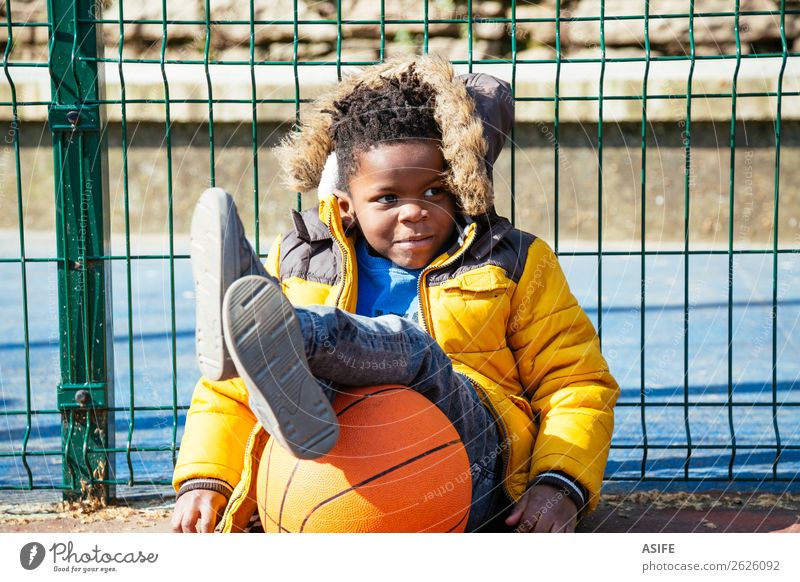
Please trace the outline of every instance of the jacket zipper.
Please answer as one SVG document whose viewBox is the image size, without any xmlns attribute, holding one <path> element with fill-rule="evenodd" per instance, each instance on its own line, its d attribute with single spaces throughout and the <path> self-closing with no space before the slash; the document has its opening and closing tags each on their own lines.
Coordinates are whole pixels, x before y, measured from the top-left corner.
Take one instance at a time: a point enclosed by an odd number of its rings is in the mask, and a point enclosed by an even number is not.
<svg viewBox="0 0 800 582">
<path fill-rule="evenodd" d="M 500 427 L 505 445 L 500 451 L 500 456 L 503 461 L 503 490 L 508 498 L 513 501 L 514 499 L 509 490 L 505 473 L 508 471 L 508 462 L 509 448 L 511 447 L 505 425 L 500 419 L 500 414 L 497 410 L 483 387 L 476 382 L 471 378 L 465 376 L 470 382 L 478 393 L 483 395 L 482 399 L 486 404 L 495 420 L 495 425 Z M 417 283 L 417 292 L 419 296 L 419 319 L 423 329 L 432 337 L 434 337 L 433 333 L 428 326 L 428 321 L 425 317 L 425 311 L 423 307 L 422 289 L 422 285 L 429 273 L 442 269 L 451 264 L 468 250 L 475 238 L 474 235 L 457 253 L 440 265 L 423 270 L 420 274 Z"/>
<path fill-rule="evenodd" d="M 338 307 L 345 287 L 345 281 L 347 274 L 347 270 L 348 252 L 346 248 L 335 235 L 329 223 L 327 226 L 333 240 L 336 241 L 342 255 L 342 275 L 341 284 L 336 299 L 335 306 Z"/>
<path fill-rule="evenodd" d="M 511 444 L 505 424 L 501 421 L 500 416 L 490 399 L 484 388 L 475 381 L 465 375 L 475 388 L 477 393 L 482 393 L 484 402 L 488 404 L 488 407 L 496 421 L 496 426 L 500 429 L 505 446 L 501 448 L 501 458 L 503 462 L 503 466 L 504 470 L 502 486 L 505 493 L 509 500 L 515 501 L 513 496 L 510 491 L 507 484 L 506 474 L 508 471 L 508 465 L 509 461 L 508 457 Z"/>
<path fill-rule="evenodd" d="M 503 462 L 504 473 L 503 478 L 503 489 L 509 499 L 513 501 L 514 499 L 509 490 L 505 473 L 507 472 L 510 443 L 507 431 L 504 423 L 500 420 L 500 416 L 483 387 L 469 377 L 467 377 L 479 394 L 483 394 L 483 399 L 486 403 L 496 421 L 496 425 L 500 427 L 505 445 L 501 450 L 501 458 Z M 473 236 L 456 254 L 442 264 L 423 270 L 418 280 L 418 292 L 420 324 L 429 335 L 434 336 L 428 325 L 423 306 L 423 296 L 422 291 L 423 283 L 428 274 L 452 264 L 455 260 L 464 254 L 470 247 L 475 237 Z"/>
<path fill-rule="evenodd" d="M 465 253 L 471 246 L 475 238 L 473 235 L 458 252 L 441 264 L 433 267 L 426 267 L 420 274 L 417 285 L 419 309 L 420 322 L 423 328 L 433 337 L 433 333 L 428 326 L 423 307 L 423 301 L 422 288 L 426 277 L 430 273 L 448 266 Z"/>
<path fill-rule="evenodd" d="M 243 480 L 240 479 L 239 483 L 233 493 L 227 504 L 225 511 L 219 523 L 221 524 L 224 530 L 226 521 L 231 511 L 233 506 L 241 497 L 245 489 L 243 485 Z M 245 448 L 245 452 L 249 451 L 249 455 L 253 456 L 253 451 L 251 449 L 255 436 L 258 432 L 254 427 L 250 434 Z M 250 480 L 252 480 L 254 476 L 252 474 L 252 466 L 251 469 Z"/>
</svg>

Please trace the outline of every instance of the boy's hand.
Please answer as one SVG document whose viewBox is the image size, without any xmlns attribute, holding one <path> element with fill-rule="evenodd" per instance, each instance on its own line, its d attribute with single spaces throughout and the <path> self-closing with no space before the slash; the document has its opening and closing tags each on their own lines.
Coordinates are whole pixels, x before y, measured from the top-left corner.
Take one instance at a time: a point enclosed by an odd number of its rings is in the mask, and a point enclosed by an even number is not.
<svg viewBox="0 0 800 582">
<path fill-rule="evenodd" d="M 516 526 L 516 532 L 563 533 L 573 533 L 575 530 L 577 514 L 577 508 L 573 501 L 557 488 L 544 484 L 540 484 L 532 487 L 525 492 L 505 521 L 506 525 Z"/>
<path fill-rule="evenodd" d="M 172 531 L 176 533 L 209 533 L 213 531 L 220 516 L 227 504 L 227 498 L 219 492 L 205 490 L 193 490 L 185 493 L 177 500 L 171 520 Z"/>
</svg>

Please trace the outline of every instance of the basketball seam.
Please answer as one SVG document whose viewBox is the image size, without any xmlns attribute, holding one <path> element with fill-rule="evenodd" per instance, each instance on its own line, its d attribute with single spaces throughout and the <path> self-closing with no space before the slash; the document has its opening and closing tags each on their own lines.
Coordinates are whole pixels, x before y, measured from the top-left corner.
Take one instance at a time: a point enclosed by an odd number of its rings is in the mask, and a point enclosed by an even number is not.
<svg viewBox="0 0 800 582">
<path fill-rule="evenodd" d="M 364 395 L 359 399 L 345 406 L 342 410 L 337 413 L 337 417 L 342 415 L 346 411 L 358 404 L 364 401 L 370 397 L 387 392 L 396 391 L 407 390 L 404 388 L 393 387 L 384 389 L 368 394 Z"/>
<path fill-rule="evenodd" d="M 466 519 L 469 514 L 470 510 L 470 508 L 469 507 L 465 513 L 454 526 L 449 529 L 447 533 L 451 533 L 456 528 Z"/>
<path fill-rule="evenodd" d="M 279 528 L 278 534 L 279 533 L 294 533 L 282 526 L 277 522 L 268 514 L 267 514 L 265 510 L 265 515 L 269 520 L 271 522 L 277 527 Z"/>
<path fill-rule="evenodd" d="M 281 503 L 279 513 L 278 522 L 279 530 L 282 526 L 282 517 L 285 503 L 291 483 L 300 463 L 300 459 L 296 459 L 295 464 L 285 486 Z"/>
<path fill-rule="evenodd" d="M 266 474 L 264 482 L 264 489 L 263 498 L 264 502 L 263 511 L 265 516 L 276 525 L 278 525 L 273 518 L 269 515 L 267 505 L 268 498 L 267 493 L 268 484 L 269 480 L 269 475 L 271 463 L 271 456 L 275 441 L 270 437 L 268 455 L 266 469 Z"/>
<path fill-rule="evenodd" d="M 324 505 L 356 489 L 390 473 L 402 467 L 413 463 L 433 453 L 461 443 L 461 439 L 457 439 L 437 446 L 378 473 L 324 500 L 320 502 L 307 514 L 302 523 L 300 529 L 300 533 L 302 533 L 307 522 L 313 513 Z M 287 490 L 289 485 L 287 482 Z"/>
</svg>

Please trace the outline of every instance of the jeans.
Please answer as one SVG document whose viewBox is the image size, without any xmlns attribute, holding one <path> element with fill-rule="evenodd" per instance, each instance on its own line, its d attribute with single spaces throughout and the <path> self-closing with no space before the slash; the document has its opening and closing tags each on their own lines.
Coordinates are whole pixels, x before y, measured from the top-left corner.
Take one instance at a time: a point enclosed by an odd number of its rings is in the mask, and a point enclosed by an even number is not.
<svg viewBox="0 0 800 582">
<path fill-rule="evenodd" d="M 491 518 L 506 503 L 502 488 L 502 456 L 498 428 L 489 410 L 482 404 L 474 386 L 465 376 L 454 371 L 450 360 L 433 338 L 414 322 L 395 315 L 368 317 L 353 314 L 328 306 L 295 307 L 305 343 L 305 351 L 311 372 L 318 378 L 327 397 L 333 401 L 337 392 L 347 387 L 393 384 L 405 385 L 425 396 L 445 414 L 459 434 L 469 458 L 472 481 L 472 501 L 466 531 L 472 531 Z M 347 365 L 349 362 L 371 362 L 373 366 Z"/>
</svg>

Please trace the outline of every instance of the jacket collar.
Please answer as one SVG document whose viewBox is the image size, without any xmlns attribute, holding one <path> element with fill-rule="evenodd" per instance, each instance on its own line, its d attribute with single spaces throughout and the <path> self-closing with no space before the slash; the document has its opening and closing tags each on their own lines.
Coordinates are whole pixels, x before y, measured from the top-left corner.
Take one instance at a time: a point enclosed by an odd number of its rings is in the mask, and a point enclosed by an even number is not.
<svg viewBox="0 0 800 582">
<path fill-rule="evenodd" d="M 513 227 L 507 219 L 498 215 L 492 207 L 488 213 L 478 217 L 474 217 L 458 214 L 455 221 L 461 226 L 458 242 L 459 247 L 464 244 L 468 230 L 470 224 L 476 224 L 476 238 L 469 251 L 474 258 L 480 259 L 489 254 L 492 250 Z"/>
<path fill-rule="evenodd" d="M 307 243 L 317 242 L 332 238 L 331 230 L 318 218 L 315 220 L 313 215 L 309 211 L 301 213 L 293 209 L 291 212 L 291 217 L 293 221 L 296 234 L 299 239 Z"/>
</svg>

